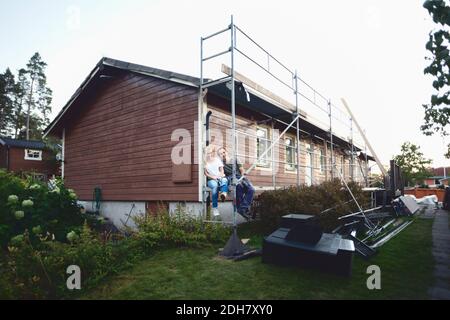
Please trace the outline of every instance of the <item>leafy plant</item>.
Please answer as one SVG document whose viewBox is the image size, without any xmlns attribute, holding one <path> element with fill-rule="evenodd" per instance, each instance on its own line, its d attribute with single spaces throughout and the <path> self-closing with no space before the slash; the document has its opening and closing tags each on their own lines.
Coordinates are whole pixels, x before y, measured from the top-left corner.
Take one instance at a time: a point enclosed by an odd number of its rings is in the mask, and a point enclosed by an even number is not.
<svg viewBox="0 0 450 320">
<path fill-rule="evenodd" d="M 14 236 L 19 234 L 23 234 L 25 230 L 34 231 L 30 236 L 32 242 L 36 241 L 37 237 L 41 234 L 51 233 L 58 241 L 66 241 L 66 234 L 71 231 L 81 227 L 84 221 L 84 218 L 76 201 L 76 196 L 73 190 L 66 189 L 62 181 L 57 181 L 54 189 L 50 189 L 47 185 L 30 178 L 26 180 L 22 180 L 9 173 L 0 170 L 0 246 L 5 247 L 9 240 Z"/>
<path fill-rule="evenodd" d="M 431 55 L 425 58 L 431 63 L 424 69 L 424 73 L 433 77 L 432 87 L 436 90 L 431 97 L 429 104 L 423 104 L 425 110 L 424 125 L 420 126 L 425 135 L 431 135 L 438 132 L 442 134 L 447 134 L 446 128 L 450 120 L 450 109 L 448 106 L 450 103 L 450 92 L 448 88 L 450 84 L 450 35 L 449 31 L 450 21 L 450 9 L 449 2 L 445 0 L 428 0 L 424 2 L 423 6 L 428 12 L 436 24 L 436 29 L 431 31 L 429 35 L 429 40 L 425 46 Z"/>
<path fill-rule="evenodd" d="M 140 239 L 147 249 L 159 245 L 173 245 L 202 246 L 214 243 L 220 243 L 226 241 L 230 234 L 230 229 L 220 224 L 205 224 L 201 218 L 197 218 L 190 215 L 179 207 L 174 213 L 170 213 L 165 209 L 159 209 L 157 212 L 139 216 L 134 218 L 138 231 L 133 234 Z"/>
<path fill-rule="evenodd" d="M 406 186 L 413 186 L 416 184 L 422 183 L 424 179 L 432 175 L 432 174 L 428 168 L 432 161 L 425 158 L 423 153 L 420 151 L 420 147 L 416 145 L 409 142 L 404 142 L 401 147 L 401 153 L 395 156 L 394 159 L 397 165 L 401 167 L 403 177 L 404 177 Z"/>
<path fill-rule="evenodd" d="M 261 217 L 262 223 L 265 227 L 268 234 L 279 226 L 281 217 L 290 213 L 305 214 L 318 216 L 318 221 L 324 229 L 329 231 L 335 228 L 339 223 L 337 217 L 350 213 L 359 211 L 357 205 L 353 202 L 350 194 L 343 184 L 337 179 L 325 182 L 319 185 L 295 187 L 263 192 L 259 199 L 259 204 L 257 208 L 257 214 Z M 349 187 L 359 203 L 363 208 L 367 208 L 369 203 L 368 195 L 364 193 L 359 185 L 355 183 L 349 183 Z M 322 214 L 320 212 L 333 207 L 334 209 Z"/>
</svg>

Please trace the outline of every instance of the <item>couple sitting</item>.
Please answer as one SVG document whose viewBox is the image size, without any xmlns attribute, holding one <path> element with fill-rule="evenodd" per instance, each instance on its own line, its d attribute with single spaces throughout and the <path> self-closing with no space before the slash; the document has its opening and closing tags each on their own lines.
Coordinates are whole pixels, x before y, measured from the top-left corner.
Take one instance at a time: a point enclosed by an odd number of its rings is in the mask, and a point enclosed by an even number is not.
<svg viewBox="0 0 450 320">
<path fill-rule="evenodd" d="M 233 176 L 233 160 L 229 158 L 228 153 L 224 147 L 217 148 L 216 146 L 210 145 L 206 150 L 205 173 L 207 180 L 208 187 L 211 189 L 212 195 L 212 213 L 214 218 L 220 216 L 218 209 L 218 202 L 219 196 L 223 202 L 227 196 L 229 185 L 231 184 Z M 245 172 L 243 166 L 236 159 L 236 178 L 239 179 L 244 176 L 236 186 L 236 202 L 237 212 L 248 220 L 250 217 L 250 209 L 254 193 L 255 190 L 250 182 L 245 176 Z"/>
</svg>

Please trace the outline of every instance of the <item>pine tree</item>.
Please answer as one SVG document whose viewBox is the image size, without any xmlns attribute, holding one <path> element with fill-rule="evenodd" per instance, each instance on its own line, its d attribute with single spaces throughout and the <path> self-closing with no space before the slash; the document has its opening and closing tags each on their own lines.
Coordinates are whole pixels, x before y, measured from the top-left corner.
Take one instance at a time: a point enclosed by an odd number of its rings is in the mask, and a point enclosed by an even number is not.
<svg viewBox="0 0 450 320">
<path fill-rule="evenodd" d="M 14 91 L 15 100 L 14 101 L 14 116 L 13 121 L 14 133 L 14 137 L 17 139 L 21 131 L 25 126 L 26 120 L 26 116 L 23 112 L 26 101 L 26 92 L 30 92 L 29 91 L 30 84 L 27 78 L 27 71 L 23 68 L 18 71 L 18 75 Z"/>
<path fill-rule="evenodd" d="M 11 134 L 12 130 L 13 108 L 15 80 L 14 76 L 8 67 L 4 74 L 0 74 L 0 135 L 4 135 L 7 136 Z"/>
<path fill-rule="evenodd" d="M 26 120 L 26 139 L 29 140 L 30 136 L 30 123 L 32 115 L 32 112 L 40 112 L 44 117 L 43 122 L 38 115 L 36 123 L 37 127 L 34 130 L 40 131 L 48 120 L 48 115 L 51 110 L 51 90 L 47 88 L 46 81 L 45 69 L 47 65 L 42 59 L 39 53 L 37 51 L 29 61 L 26 67 L 26 72 L 30 85 L 28 89 Z M 40 136 L 35 132 L 34 136 Z"/>
</svg>

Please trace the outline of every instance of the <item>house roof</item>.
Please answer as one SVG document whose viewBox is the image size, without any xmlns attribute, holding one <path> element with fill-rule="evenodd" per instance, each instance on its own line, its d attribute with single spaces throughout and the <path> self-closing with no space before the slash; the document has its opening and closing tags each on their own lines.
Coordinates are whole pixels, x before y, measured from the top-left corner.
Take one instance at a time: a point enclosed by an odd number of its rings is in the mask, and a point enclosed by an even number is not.
<svg viewBox="0 0 450 320">
<path fill-rule="evenodd" d="M 132 63 L 122 61 L 105 57 L 106 58 L 101 59 L 99 63 L 108 66 L 114 67 L 120 69 L 138 73 L 146 75 L 160 78 L 174 82 L 185 84 L 191 86 L 198 87 L 200 83 L 200 79 L 199 78 L 170 71 L 155 68 Z"/>
<path fill-rule="evenodd" d="M 178 83 L 194 87 L 198 87 L 200 82 L 199 78 L 165 70 L 140 65 L 106 57 L 103 57 L 89 74 L 55 118 L 44 131 L 44 137 L 46 137 L 56 126 L 80 95 L 96 80 L 108 77 L 108 70 L 123 70 L 159 78 Z"/>
<path fill-rule="evenodd" d="M 57 126 L 76 100 L 81 96 L 81 94 L 97 80 L 108 77 L 114 70 L 123 70 L 149 76 L 163 79 L 185 85 L 198 88 L 200 83 L 199 78 L 165 70 L 145 66 L 104 57 L 99 61 L 95 67 L 69 100 L 56 117 L 44 131 L 44 137 L 50 133 Z M 236 81 L 236 102 L 254 111 L 266 114 L 272 117 L 279 118 L 291 123 L 292 112 L 283 108 L 256 94 L 243 89 L 243 84 Z M 329 135 L 328 130 L 312 123 L 305 115 L 300 118 L 300 124 L 301 128 L 311 133 L 326 139 Z M 227 99 L 231 98 L 231 94 L 225 83 L 223 83 L 209 88 L 210 92 Z M 333 134 L 334 140 L 339 145 L 348 147 L 348 142 L 343 138 Z M 354 148 L 359 152 L 360 148 Z M 246 98 L 249 93 L 250 99 Z M 211 79 L 205 79 L 206 82 Z"/>
<path fill-rule="evenodd" d="M 429 179 L 436 179 L 434 180 L 439 179 L 446 179 L 450 178 L 447 176 L 443 176 L 443 175 L 441 176 L 433 176 L 426 178 Z"/>
<path fill-rule="evenodd" d="M 31 140 L 22 140 L 14 139 L 6 137 L 0 137 L 0 144 L 4 146 L 14 147 L 21 148 L 33 149 L 37 149 L 41 150 L 45 148 L 45 143 L 41 141 Z"/>
</svg>

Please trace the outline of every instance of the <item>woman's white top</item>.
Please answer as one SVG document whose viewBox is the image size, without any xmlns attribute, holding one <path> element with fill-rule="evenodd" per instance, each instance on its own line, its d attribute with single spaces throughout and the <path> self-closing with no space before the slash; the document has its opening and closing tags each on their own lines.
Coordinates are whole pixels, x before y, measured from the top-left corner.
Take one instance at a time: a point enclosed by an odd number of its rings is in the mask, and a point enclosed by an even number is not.
<svg viewBox="0 0 450 320">
<path fill-rule="evenodd" d="M 221 159 L 217 157 L 215 157 L 215 158 L 206 163 L 206 169 L 209 174 L 215 176 L 221 176 L 220 167 L 223 167 L 224 165 Z"/>
</svg>

